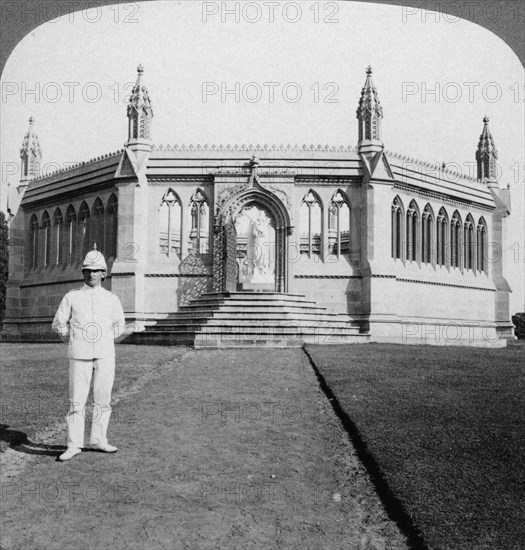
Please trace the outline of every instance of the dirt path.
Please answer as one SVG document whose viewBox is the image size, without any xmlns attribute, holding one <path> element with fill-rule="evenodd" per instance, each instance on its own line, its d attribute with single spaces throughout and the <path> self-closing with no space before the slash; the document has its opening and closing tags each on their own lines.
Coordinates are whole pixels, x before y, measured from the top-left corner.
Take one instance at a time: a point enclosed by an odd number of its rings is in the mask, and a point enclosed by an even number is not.
<svg viewBox="0 0 525 550">
<path fill-rule="evenodd" d="M 2 482 L 2 546 L 8 550 L 27 549 L 245 549 L 369 549 L 406 548 L 403 536 L 386 516 L 368 478 L 319 385 L 306 356 L 300 349 L 276 350 L 190 351 L 142 384 L 139 391 L 120 397 L 134 413 L 127 421 L 110 425 L 110 441 L 120 447 L 116 455 L 85 452 L 66 464 L 56 462 L 53 457 L 41 455 L 31 459 L 20 473 Z"/>
</svg>

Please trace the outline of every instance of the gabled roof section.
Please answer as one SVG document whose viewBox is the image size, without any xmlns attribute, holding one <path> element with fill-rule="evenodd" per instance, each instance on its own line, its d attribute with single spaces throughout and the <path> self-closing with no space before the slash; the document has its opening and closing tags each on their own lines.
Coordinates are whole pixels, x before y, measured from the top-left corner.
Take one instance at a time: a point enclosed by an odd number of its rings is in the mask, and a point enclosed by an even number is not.
<svg viewBox="0 0 525 550">
<path fill-rule="evenodd" d="M 484 184 L 472 177 L 468 177 L 457 172 L 444 168 L 438 164 L 432 164 L 385 150 L 386 155 L 397 185 L 405 186 L 412 189 L 437 195 L 443 195 L 450 199 L 470 204 L 476 204 L 482 207 L 493 209 L 495 205 L 491 192 Z"/>
<path fill-rule="evenodd" d="M 133 152 L 128 148 L 126 148 L 121 156 L 120 160 L 115 176 L 116 178 L 137 177 L 137 173 L 139 165 L 137 160 Z"/>
<path fill-rule="evenodd" d="M 63 194 L 78 194 L 93 186 L 97 186 L 113 180 L 123 152 L 121 150 L 116 152 L 98 157 L 52 173 L 48 175 L 31 180 L 21 202 L 21 206 L 29 206 L 34 203 L 50 199 L 54 199 Z"/>
</svg>

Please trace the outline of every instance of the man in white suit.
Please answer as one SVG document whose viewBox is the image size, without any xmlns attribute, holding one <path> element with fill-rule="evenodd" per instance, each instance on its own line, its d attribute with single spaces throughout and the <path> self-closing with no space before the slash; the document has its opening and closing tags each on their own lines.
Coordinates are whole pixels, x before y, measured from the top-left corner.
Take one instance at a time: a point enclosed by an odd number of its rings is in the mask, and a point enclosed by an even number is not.
<svg viewBox="0 0 525 550">
<path fill-rule="evenodd" d="M 107 440 L 107 430 L 111 413 L 110 402 L 115 370 L 115 350 L 114 341 L 122 338 L 125 334 L 125 318 L 119 297 L 100 286 L 106 275 L 107 268 L 104 256 L 96 250 L 89 251 L 83 263 L 82 270 L 85 282 L 83 286 L 67 293 L 62 300 L 53 321 L 52 328 L 68 345 L 69 369 L 69 387 L 70 407 L 66 419 L 68 423 L 68 435 L 67 450 L 59 457 L 59 461 L 67 461 L 80 453 L 84 444 L 84 411 L 90 387 L 91 380 L 93 375 L 93 397 L 94 401 L 89 448 L 108 453 L 116 453 L 117 447 L 110 445 Z"/>
</svg>

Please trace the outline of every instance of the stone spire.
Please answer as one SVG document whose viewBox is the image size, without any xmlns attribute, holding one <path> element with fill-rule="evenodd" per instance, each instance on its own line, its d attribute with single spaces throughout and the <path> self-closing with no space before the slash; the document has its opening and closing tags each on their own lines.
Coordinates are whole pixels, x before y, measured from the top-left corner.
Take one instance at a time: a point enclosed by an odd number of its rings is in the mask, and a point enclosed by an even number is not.
<svg viewBox="0 0 525 550">
<path fill-rule="evenodd" d="M 127 115 L 129 120 L 128 133 L 128 141 L 129 145 L 133 141 L 150 141 L 150 135 L 151 120 L 153 117 L 153 112 L 148 92 L 146 87 L 143 83 L 143 75 L 144 69 L 142 65 L 139 65 L 137 71 L 138 72 L 137 79 L 132 91 L 127 109 Z"/>
<path fill-rule="evenodd" d="M 382 108 L 378 96 L 377 91 L 372 79 L 372 69 L 369 65 L 366 71 L 367 77 L 363 88 L 361 94 L 357 111 L 357 118 L 359 122 L 358 152 L 362 153 L 374 153 L 383 150 L 382 132 L 381 126 L 383 115 Z"/>
<path fill-rule="evenodd" d="M 497 160 L 498 156 L 492 135 L 489 128 L 489 119 L 486 115 L 483 119 L 484 127 L 479 139 L 478 147 L 476 152 L 477 170 L 477 179 L 486 183 L 497 183 Z"/>
<path fill-rule="evenodd" d="M 29 119 L 29 127 L 27 133 L 25 134 L 20 152 L 21 164 L 21 177 L 20 182 L 17 188 L 19 195 L 23 194 L 31 179 L 39 176 L 40 172 L 40 165 L 42 154 L 38 138 L 34 130 L 35 119 L 32 115 Z"/>
</svg>

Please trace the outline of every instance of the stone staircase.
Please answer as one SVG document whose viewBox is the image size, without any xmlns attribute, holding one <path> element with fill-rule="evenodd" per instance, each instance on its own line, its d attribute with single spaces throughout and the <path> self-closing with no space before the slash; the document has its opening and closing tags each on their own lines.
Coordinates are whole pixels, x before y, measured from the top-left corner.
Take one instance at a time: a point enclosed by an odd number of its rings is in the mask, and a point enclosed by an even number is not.
<svg viewBox="0 0 525 550">
<path fill-rule="evenodd" d="M 333 313 L 300 295 L 271 292 L 242 292 L 205 293 L 185 306 L 176 313 L 147 324 L 144 332 L 133 334 L 128 342 L 141 344 L 188 345 L 198 348 L 243 347 L 261 346 L 280 347 L 301 346 L 305 343 L 330 344 L 366 342 L 369 338 L 368 334 L 360 334 L 358 326 L 353 324 L 347 315 Z"/>
</svg>

